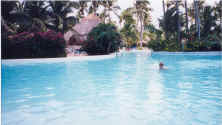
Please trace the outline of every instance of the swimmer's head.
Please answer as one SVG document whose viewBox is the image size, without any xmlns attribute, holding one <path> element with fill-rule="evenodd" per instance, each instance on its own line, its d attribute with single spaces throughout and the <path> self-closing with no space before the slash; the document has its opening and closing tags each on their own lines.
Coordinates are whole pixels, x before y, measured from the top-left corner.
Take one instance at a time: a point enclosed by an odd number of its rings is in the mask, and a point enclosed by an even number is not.
<svg viewBox="0 0 222 125">
<path fill-rule="evenodd" d="M 161 62 L 160 61 L 159 66 L 163 66 L 165 65 Z"/>
<path fill-rule="evenodd" d="M 162 69 L 164 65 L 161 61 L 159 64 L 159 68 L 161 68 Z"/>
</svg>

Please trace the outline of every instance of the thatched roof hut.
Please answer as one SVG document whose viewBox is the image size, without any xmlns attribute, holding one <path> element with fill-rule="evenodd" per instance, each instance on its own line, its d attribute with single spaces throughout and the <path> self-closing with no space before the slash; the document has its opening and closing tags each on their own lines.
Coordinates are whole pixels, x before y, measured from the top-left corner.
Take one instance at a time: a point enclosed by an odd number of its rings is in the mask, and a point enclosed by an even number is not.
<svg viewBox="0 0 222 125">
<path fill-rule="evenodd" d="M 68 45 L 74 45 L 78 44 L 76 45 L 81 45 L 87 38 L 88 33 L 95 27 L 100 23 L 101 23 L 101 19 L 97 16 L 94 14 L 89 14 L 88 16 L 80 20 L 80 23 L 76 24 L 71 30 L 64 34 L 64 37 Z"/>
</svg>

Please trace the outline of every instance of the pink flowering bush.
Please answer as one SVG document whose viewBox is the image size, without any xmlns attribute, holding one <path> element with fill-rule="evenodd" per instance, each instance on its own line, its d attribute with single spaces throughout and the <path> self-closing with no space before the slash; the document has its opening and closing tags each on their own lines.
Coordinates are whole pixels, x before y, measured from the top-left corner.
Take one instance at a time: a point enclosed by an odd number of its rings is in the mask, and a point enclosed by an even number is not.
<svg viewBox="0 0 222 125">
<path fill-rule="evenodd" d="M 46 32 L 24 32 L 14 35 L 12 35 L 2 39 L 2 58 L 47 58 L 58 57 L 62 57 L 66 56 L 65 49 L 65 41 L 62 33 L 50 30 Z"/>
</svg>

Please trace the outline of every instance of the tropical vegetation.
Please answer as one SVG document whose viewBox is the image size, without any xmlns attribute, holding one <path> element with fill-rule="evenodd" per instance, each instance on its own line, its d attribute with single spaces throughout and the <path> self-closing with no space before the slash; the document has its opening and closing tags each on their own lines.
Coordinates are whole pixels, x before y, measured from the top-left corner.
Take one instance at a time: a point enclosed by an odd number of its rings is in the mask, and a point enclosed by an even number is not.
<svg viewBox="0 0 222 125">
<path fill-rule="evenodd" d="M 65 41 L 61 32 L 58 33 L 51 30 L 50 30 L 46 32 L 24 32 L 14 35 L 12 35 L 7 38 L 4 36 L 2 36 L 2 58 L 5 59 L 24 58 L 47 58 L 60 57 L 64 57 L 66 56 L 65 47 Z"/>
<path fill-rule="evenodd" d="M 90 55 L 95 54 L 107 54 L 118 50 L 119 46 L 123 46 L 129 48 L 137 46 L 138 47 L 147 47 L 152 49 L 155 51 L 217 51 L 221 50 L 222 42 L 222 0 L 218 0 L 218 2 L 213 5 L 206 4 L 205 0 L 194 0 L 190 3 L 187 3 L 187 0 L 182 1 L 174 0 L 162 0 L 163 16 L 159 18 L 159 26 L 153 25 L 151 15 L 152 10 L 150 3 L 151 0 L 134 0 L 133 6 L 123 10 L 120 14 L 121 9 L 116 0 L 90 1 L 32 1 L 24 0 L 22 1 L 16 0 L 14 1 L 1 1 L 1 22 L 2 48 L 3 58 L 23 58 L 46 57 L 67 56 L 64 52 L 66 45 L 63 41 L 64 41 L 63 35 L 68 31 L 84 17 L 91 13 L 97 14 L 102 20 L 102 24 L 97 27 L 89 34 L 88 39 L 83 47 Z M 16 54 L 23 51 L 24 46 L 34 48 L 39 48 L 38 51 L 30 50 L 31 55 L 18 55 L 14 56 L 12 51 Z M 46 54 L 47 50 L 54 51 L 55 55 L 50 54 Z M 38 34 L 49 34 L 41 36 L 37 41 Z M 92 46 L 98 49 L 93 51 Z M 52 36 L 55 41 L 50 41 Z M 58 37 L 60 35 L 60 39 L 54 39 Z M 61 54 L 57 53 L 62 50 Z M 112 17 L 116 15 L 116 19 Z M 46 46 L 42 47 L 43 43 Z M 42 44 L 39 46 L 38 42 Z M 51 35 L 50 32 L 54 32 Z M 55 49 L 47 48 L 51 47 Z M 99 32 L 104 31 L 104 33 Z"/>
<path fill-rule="evenodd" d="M 192 4 L 188 5 L 187 0 L 183 1 L 167 1 L 163 0 L 163 10 L 164 16 L 161 18 L 159 20 L 160 29 L 155 29 L 162 31 L 161 37 L 156 37 L 152 38 L 148 45 L 148 47 L 153 49 L 157 51 L 221 51 L 222 43 L 221 38 L 222 40 L 222 25 L 221 21 L 222 9 L 222 0 L 213 6 L 205 4 L 205 0 L 194 0 Z M 150 31 L 149 26 L 146 30 Z M 156 32 L 155 35 L 161 35 Z"/>
<path fill-rule="evenodd" d="M 87 52 L 90 55 L 100 55 L 112 53 L 118 51 L 119 47 L 121 43 L 121 36 L 117 29 L 117 27 L 113 24 L 99 24 L 98 26 L 93 29 L 92 30 L 88 35 L 88 40 L 86 41 L 84 47 L 83 45 L 83 50 Z"/>
<path fill-rule="evenodd" d="M 136 27 L 136 22 L 134 18 L 133 19 L 133 14 L 131 13 L 131 9 L 129 8 L 125 10 L 124 10 L 121 15 L 120 18 L 120 23 L 124 22 L 123 23 L 123 26 L 121 30 L 120 31 L 120 32 L 122 36 L 122 38 L 125 42 L 125 46 L 129 48 L 133 46 L 136 46 L 137 45 L 138 37 L 138 33 Z"/>
</svg>

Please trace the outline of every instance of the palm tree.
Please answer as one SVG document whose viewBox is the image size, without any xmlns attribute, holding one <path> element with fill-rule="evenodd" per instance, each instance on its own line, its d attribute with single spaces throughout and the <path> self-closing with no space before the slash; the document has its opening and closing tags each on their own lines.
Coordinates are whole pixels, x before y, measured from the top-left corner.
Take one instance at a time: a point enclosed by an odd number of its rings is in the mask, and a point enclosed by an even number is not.
<svg viewBox="0 0 222 125">
<path fill-rule="evenodd" d="M 214 8 L 210 6 L 206 6 L 205 5 L 204 10 L 202 14 L 202 18 L 201 25 L 202 26 L 201 33 L 204 37 L 206 37 L 210 34 L 213 33 L 213 29 L 217 28 L 216 27 L 216 23 L 217 17 L 214 15 L 212 15 L 214 11 Z"/>
<path fill-rule="evenodd" d="M 176 0 L 176 9 L 177 23 L 177 27 L 178 25 L 177 30 L 178 43 L 181 43 L 181 27 L 180 16 L 179 7 L 179 3 L 178 2 L 180 1 Z"/>
<path fill-rule="evenodd" d="M 9 18 L 9 20 L 8 20 L 13 27 L 17 32 L 20 32 L 29 31 L 30 28 L 32 24 L 32 17 L 27 13 L 26 9 L 27 5 L 25 0 L 21 2 L 19 1 L 16 2 L 16 6 L 14 8 L 10 13 Z"/>
<path fill-rule="evenodd" d="M 165 29 L 166 25 L 165 19 L 166 13 L 165 5 L 166 7 L 165 2 L 165 0 L 162 1 L 163 11 L 163 13 L 164 17 L 163 15 L 164 24 L 164 28 L 162 29 Z M 165 39 L 166 37 L 168 41 L 168 35 L 166 31 L 164 32 L 165 34 L 164 33 L 165 37 Z"/>
<path fill-rule="evenodd" d="M 190 33 L 189 31 L 190 34 L 196 34 L 197 32 L 198 39 L 200 39 L 200 35 L 201 21 L 201 15 L 203 14 L 201 14 L 203 10 L 203 6 L 205 1 L 203 0 L 193 0 L 193 2 L 191 6 L 189 7 L 188 11 L 188 15 L 191 19 Z"/>
<path fill-rule="evenodd" d="M 169 3 L 168 1 L 167 5 L 167 9 L 168 8 L 165 13 L 165 17 L 164 17 L 161 19 L 159 19 L 160 27 L 162 28 L 166 35 L 166 38 L 167 40 L 174 39 L 175 36 L 177 36 L 177 40 L 180 41 L 181 37 L 181 30 L 184 24 L 184 20 L 182 15 L 179 14 L 179 6 L 182 6 L 182 2 L 181 1 L 177 1 L 175 2 L 171 2 Z M 179 41 L 178 43 L 180 43 Z M 175 25 L 176 24 L 178 25 Z"/>
<path fill-rule="evenodd" d="M 122 23 L 124 23 L 123 27 L 120 32 L 123 37 L 123 39 L 124 39 L 127 46 L 129 47 L 136 43 L 137 39 L 136 28 L 136 22 L 133 18 L 133 16 L 131 12 L 131 8 L 128 8 L 122 12 L 120 18 L 120 23 L 124 22 Z"/>
<path fill-rule="evenodd" d="M 193 24 L 194 26 L 195 18 L 195 14 L 194 3 L 192 3 L 192 5 L 188 7 L 188 16 L 192 19 L 190 21 L 192 26 Z"/>
<path fill-rule="evenodd" d="M 165 1 L 163 0 L 162 3 L 163 9 L 163 11 L 164 17 L 166 12 L 165 7 Z"/>
<path fill-rule="evenodd" d="M 43 32 L 47 30 L 47 28 L 45 24 L 48 17 L 48 7 L 51 5 L 47 5 L 47 3 L 43 1 L 26 1 L 24 10 L 25 14 L 26 14 L 30 17 L 32 18 L 32 26 L 31 31 L 33 32 L 37 32 L 35 31 L 39 32 L 39 31 Z"/>
<path fill-rule="evenodd" d="M 38 24 L 42 24 L 41 26 L 36 29 L 40 29 L 42 28 L 46 29 L 46 27 L 42 26 L 45 24 L 41 21 L 44 20 L 47 14 L 47 6 L 45 6 L 45 2 L 41 1 L 27 1 L 25 0 L 21 2 L 20 1 L 16 1 L 4 2 L 2 3 L 4 4 L 2 10 L 3 8 L 3 18 L 4 16 L 7 20 L 7 22 L 5 24 L 8 22 L 11 27 L 16 31 L 20 32 L 27 31 L 31 31 L 34 23 L 34 25 Z M 31 26 L 32 28 L 30 28 Z"/>
<path fill-rule="evenodd" d="M 159 41 L 160 41 L 162 37 L 161 36 L 163 32 L 155 27 L 153 24 L 148 24 L 150 25 L 145 26 L 145 30 L 151 33 L 151 35 L 150 33 L 151 39 L 155 39 Z"/>
<path fill-rule="evenodd" d="M 93 1 L 92 0 L 91 5 L 89 9 L 89 13 L 93 13 L 96 14 L 100 5 L 102 5 L 102 1 Z"/>
<path fill-rule="evenodd" d="M 2 16 L 1 20 L 2 32 L 3 34 L 7 32 L 8 33 L 15 33 L 15 32 L 9 25 L 11 22 L 11 12 L 16 8 L 17 4 L 18 1 L 1 1 L 1 15 L 2 13 L 1 17 Z"/>
<path fill-rule="evenodd" d="M 48 27 L 57 31 L 64 32 L 68 30 L 65 26 L 67 22 L 66 21 L 67 19 L 71 17 L 67 17 L 68 14 L 73 12 L 73 8 L 79 8 L 79 3 L 75 2 L 67 1 L 48 1 L 49 5 L 48 7 L 49 13 L 50 18 L 48 18 L 47 23 L 46 23 Z M 77 20 L 74 16 L 73 19 Z M 77 22 L 76 20 L 75 22 Z"/>
<path fill-rule="evenodd" d="M 187 0 L 185 0 L 184 6 L 185 4 L 185 8 L 186 22 L 186 33 L 189 34 L 189 26 L 188 28 L 189 24 L 188 17 L 188 13 Z"/>
<path fill-rule="evenodd" d="M 9 21 L 13 28 L 14 29 L 18 32 L 30 31 L 32 30 L 33 26 L 31 25 L 38 23 L 45 24 L 40 20 L 44 20 L 47 14 L 47 9 L 45 6 L 44 8 L 45 2 L 41 1 L 29 1 L 25 0 L 21 2 L 16 0 L 15 5 L 12 11 L 10 11 L 9 16 Z M 13 1 L 11 2 L 11 1 L 8 3 L 14 3 Z M 43 27 L 38 27 L 39 29 Z M 31 26 L 32 28 L 30 28 Z"/>
<path fill-rule="evenodd" d="M 222 0 L 220 0 L 220 22 L 221 32 L 222 34 L 222 6 L 221 8 L 222 4 Z"/>
<path fill-rule="evenodd" d="M 56 14 L 63 18 L 66 18 L 68 14 L 72 12 L 72 8 L 79 8 L 79 4 L 77 2 L 65 1 L 49 1 L 49 6 L 51 9 L 52 14 Z"/>
<path fill-rule="evenodd" d="M 199 1 L 194 0 L 194 4 L 195 14 L 195 20 L 197 28 L 198 36 L 199 41 L 200 39 L 200 21 L 199 8 L 199 2 L 198 4 Z"/>
<path fill-rule="evenodd" d="M 150 2 L 147 0 L 142 1 L 138 0 L 136 0 L 134 5 L 135 9 L 135 11 L 133 12 L 136 16 L 138 21 L 136 22 L 140 24 L 140 47 L 142 47 L 143 35 L 145 23 L 145 21 L 150 20 L 150 14 L 151 8 L 148 6 L 150 6 Z"/>
<path fill-rule="evenodd" d="M 79 1 L 79 9 L 78 16 L 79 18 L 83 18 L 85 14 L 85 12 L 88 12 L 88 1 Z"/>
<path fill-rule="evenodd" d="M 219 15 L 220 19 L 220 31 L 222 35 L 222 0 L 220 0 L 220 4 L 219 2 L 220 8 L 220 17 Z"/>
<path fill-rule="evenodd" d="M 43 20 L 47 19 L 46 18 L 47 13 L 48 14 L 47 8 L 50 6 L 45 4 L 47 3 L 43 1 L 27 1 L 25 5 L 25 6 L 24 10 L 26 14 L 33 18 L 37 18 Z"/>
<path fill-rule="evenodd" d="M 132 10 L 132 8 L 128 8 L 122 12 L 120 16 L 120 23 L 124 22 L 124 24 L 135 24 L 135 21 L 131 12 Z"/>
<path fill-rule="evenodd" d="M 10 13 L 16 8 L 18 1 L 1 1 L 1 10 L 2 18 L 3 16 L 4 20 L 8 20 L 10 16 Z"/>
<path fill-rule="evenodd" d="M 112 0 L 114 1 L 108 0 L 103 0 L 105 1 L 101 1 L 103 2 L 101 3 L 104 8 L 103 11 L 100 16 L 101 17 L 103 18 L 103 21 L 105 24 L 108 17 L 108 22 L 111 23 L 112 22 L 111 17 L 111 13 L 112 13 L 118 17 L 119 18 L 118 10 L 119 11 L 120 10 L 120 6 L 114 4 L 118 1 L 116 0 Z"/>
<path fill-rule="evenodd" d="M 222 0 L 220 0 L 217 4 L 216 2 L 215 13 L 217 14 L 215 14 L 219 21 L 219 25 L 221 34 L 222 34 Z"/>
</svg>

